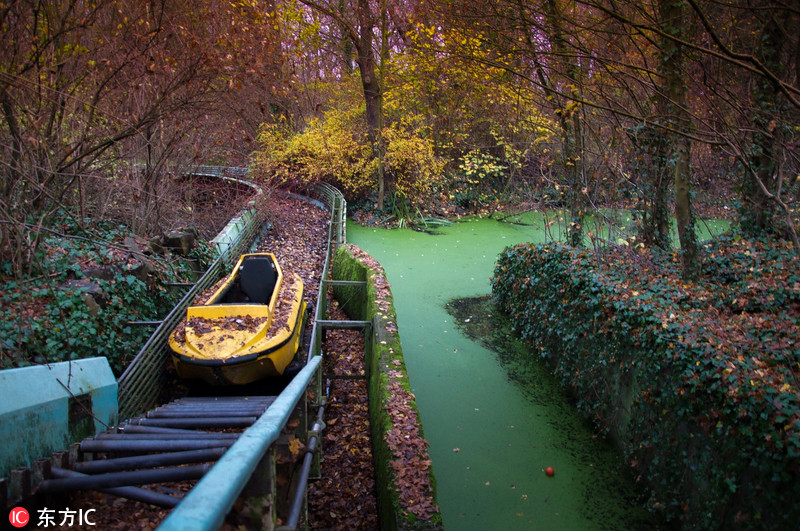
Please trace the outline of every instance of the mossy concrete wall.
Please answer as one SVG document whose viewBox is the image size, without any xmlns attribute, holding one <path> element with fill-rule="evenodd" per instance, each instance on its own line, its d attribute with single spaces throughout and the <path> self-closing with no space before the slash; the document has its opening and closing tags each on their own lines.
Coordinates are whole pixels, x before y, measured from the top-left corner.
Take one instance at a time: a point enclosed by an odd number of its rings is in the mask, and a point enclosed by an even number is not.
<svg viewBox="0 0 800 531">
<path fill-rule="evenodd" d="M 387 404 L 396 393 L 399 385 L 410 394 L 410 388 L 397 326 L 396 315 L 388 284 L 378 263 L 354 246 L 341 246 L 336 252 L 332 272 L 333 280 L 366 281 L 366 291 L 361 286 L 334 286 L 334 295 L 342 308 L 353 319 L 372 321 L 373 334 L 367 338 L 369 357 L 366 361 L 369 393 L 369 407 L 371 431 L 381 528 L 387 530 L 442 530 L 441 514 L 436 512 L 425 518 L 418 517 L 401 495 L 396 473 L 391 463 L 399 457 L 394 455 L 387 441 L 387 436 L 396 423 Z M 419 500 L 431 497 L 435 508 L 435 479 L 430 471 L 427 485 L 402 485 L 403 489 L 418 488 L 419 492 L 409 497 Z M 417 428 L 421 437 L 422 428 L 417 417 Z M 410 404 L 416 414 L 416 403 Z"/>
</svg>

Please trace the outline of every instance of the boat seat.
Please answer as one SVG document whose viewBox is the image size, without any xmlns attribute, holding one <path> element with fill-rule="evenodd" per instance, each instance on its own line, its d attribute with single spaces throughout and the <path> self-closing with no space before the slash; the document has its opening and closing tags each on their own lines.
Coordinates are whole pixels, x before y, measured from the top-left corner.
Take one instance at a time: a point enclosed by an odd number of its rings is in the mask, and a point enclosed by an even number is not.
<svg viewBox="0 0 800 531">
<path fill-rule="evenodd" d="M 251 257 L 243 260 L 239 273 L 239 282 L 241 290 L 250 303 L 268 304 L 276 285 L 278 277 L 275 267 L 272 261 L 269 257 Z"/>
</svg>

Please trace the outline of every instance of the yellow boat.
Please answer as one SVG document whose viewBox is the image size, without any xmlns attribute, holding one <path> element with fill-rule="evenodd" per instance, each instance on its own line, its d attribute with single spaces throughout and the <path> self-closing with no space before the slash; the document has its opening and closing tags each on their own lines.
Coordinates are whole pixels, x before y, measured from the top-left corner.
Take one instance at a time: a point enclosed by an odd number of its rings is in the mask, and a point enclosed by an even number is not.
<svg viewBox="0 0 800 531">
<path fill-rule="evenodd" d="M 287 281 L 273 253 L 252 253 L 241 256 L 232 272 L 203 304 L 189 306 L 186 320 L 180 323 L 170 335 L 169 344 L 178 377 L 186 379 L 201 379 L 214 385 L 247 384 L 268 376 L 282 375 L 295 356 L 300 344 L 306 307 L 303 297 L 303 281 L 295 274 L 292 280 Z"/>
</svg>

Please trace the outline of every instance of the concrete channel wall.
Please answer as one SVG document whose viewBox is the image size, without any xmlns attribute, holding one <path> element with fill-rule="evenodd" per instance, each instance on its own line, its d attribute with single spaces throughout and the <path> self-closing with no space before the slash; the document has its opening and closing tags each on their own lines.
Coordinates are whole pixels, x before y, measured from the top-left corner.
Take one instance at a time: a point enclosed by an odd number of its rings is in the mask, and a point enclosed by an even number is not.
<svg viewBox="0 0 800 531">
<path fill-rule="evenodd" d="M 51 364 L 0 370 L 0 435 L 4 441 L 0 454 L 0 477 L 7 477 L 18 467 L 33 468 L 36 460 L 68 447 L 70 443 L 95 434 L 118 421 L 117 398 L 117 384 L 106 357 L 96 357 Z M 23 496 L 15 481 L 11 481 L 10 499 Z M 0 492 L 0 499 L 5 499 L 6 492 Z"/>
<path fill-rule="evenodd" d="M 337 280 L 366 282 L 366 294 L 361 286 L 334 285 L 334 296 L 350 318 L 371 321 L 373 333 L 368 341 L 366 361 L 369 393 L 369 410 L 381 527 L 385 530 L 439 530 L 443 528 L 440 514 L 436 503 L 435 482 L 427 452 L 427 448 L 406 371 L 391 292 L 382 269 L 377 262 L 354 245 L 342 245 L 336 252 L 332 269 L 332 279 Z M 410 453 L 397 446 L 398 433 L 414 433 L 418 436 L 408 442 L 415 450 Z M 410 483 L 406 475 L 408 468 L 414 468 L 419 475 Z"/>
</svg>

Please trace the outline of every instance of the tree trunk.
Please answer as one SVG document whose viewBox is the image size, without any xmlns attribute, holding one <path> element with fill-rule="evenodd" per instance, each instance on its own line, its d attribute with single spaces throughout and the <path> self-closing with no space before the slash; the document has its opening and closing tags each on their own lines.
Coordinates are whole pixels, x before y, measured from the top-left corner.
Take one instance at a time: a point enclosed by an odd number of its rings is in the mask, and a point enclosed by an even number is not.
<svg viewBox="0 0 800 531">
<path fill-rule="evenodd" d="M 564 130 L 563 157 L 565 161 L 568 187 L 568 199 L 570 214 L 568 232 L 569 243 L 577 248 L 583 245 L 583 222 L 585 215 L 585 196 L 583 182 L 583 125 L 577 109 L 573 115 L 562 120 L 562 126 Z"/>
<path fill-rule="evenodd" d="M 332 2 L 318 2 L 314 0 L 300 0 L 303 4 L 333 19 L 340 27 L 356 48 L 356 56 L 365 102 L 368 137 L 374 157 L 378 160 L 377 169 L 378 191 L 377 206 L 379 210 L 383 208 L 385 197 L 385 180 L 383 170 L 383 148 L 381 136 L 382 118 L 382 98 L 381 81 L 378 75 L 375 55 L 372 44 L 375 27 L 374 15 L 371 9 L 369 0 L 358 0 L 356 4 L 356 16 L 358 23 L 358 29 L 351 22 L 351 17 L 344 14 L 345 1 L 338 2 L 338 11 Z M 386 15 L 386 4 L 381 2 L 382 17 Z"/>
<path fill-rule="evenodd" d="M 348 28 L 341 21 L 337 20 L 337 22 L 342 32 L 341 47 L 343 68 L 346 73 L 351 74 L 355 69 L 355 65 L 353 61 L 353 52 L 354 48 L 353 43 L 349 35 Z M 338 8 L 340 13 L 344 13 L 345 9 L 345 0 L 339 0 Z"/>
<path fill-rule="evenodd" d="M 699 269 L 699 262 L 698 249 L 695 228 L 693 207 L 691 198 L 690 141 L 685 137 L 679 137 L 674 145 L 675 153 L 674 180 L 675 184 L 676 204 L 675 208 L 678 233 L 681 249 L 681 255 L 683 275 L 687 279 L 696 277 Z"/>
<path fill-rule="evenodd" d="M 11 203 L 11 193 L 16 183 L 19 178 L 20 172 L 22 153 L 22 145 L 20 132 L 15 112 L 8 94 L 5 88 L 0 88 L 0 105 L 6 124 L 10 138 L 11 158 L 3 177 L 0 181 L 0 201 Z"/>
<path fill-rule="evenodd" d="M 776 168 L 780 147 L 775 136 L 779 134 L 779 126 L 782 96 L 770 80 L 763 77 L 756 77 L 753 96 L 755 107 L 753 114 L 753 136 L 751 153 L 748 162 L 753 171 L 746 171 L 743 177 L 741 212 L 742 229 L 753 235 L 757 235 L 776 231 L 777 202 L 773 200 L 776 194 Z M 763 63 L 771 71 L 778 73 L 783 69 L 780 62 L 783 39 L 780 29 L 774 21 L 770 20 L 766 25 L 763 31 L 758 52 Z"/>
<path fill-rule="evenodd" d="M 677 229 L 680 242 L 683 276 L 688 279 L 696 276 L 699 264 L 698 249 L 694 224 L 694 217 L 691 196 L 691 144 L 688 137 L 692 124 L 691 118 L 687 106 L 687 89 L 683 77 L 684 52 L 681 45 L 669 38 L 662 38 L 660 72 L 662 79 L 663 111 L 668 129 L 667 154 L 675 188 L 675 206 Z M 687 33 L 683 4 L 674 0 L 659 0 L 659 11 L 662 27 L 667 35 L 672 35 L 678 40 L 682 40 Z"/>
<path fill-rule="evenodd" d="M 368 133 L 374 156 L 382 162 L 382 147 L 380 139 L 382 96 L 380 82 L 377 73 L 375 57 L 372 45 L 374 23 L 373 16 L 368 0 L 358 0 L 359 38 L 358 55 L 357 59 L 365 101 Z M 378 164 L 378 209 L 383 209 L 385 190 L 385 181 L 382 169 L 382 164 Z"/>
<path fill-rule="evenodd" d="M 583 220 L 585 216 L 586 208 L 584 185 L 584 160 L 583 127 L 580 105 L 582 94 L 583 73 L 578 59 L 566 39 L 562 25 L 564 18 L 561 5 L 558 0 L 549 0 L 546 4 L 551 30 L 550 40 L 556 55 L 559 59 L 567 82 L 572 86 L 571 97 L 566 99 L 566 105 L 561 105 L 557 112 L 562 130 L 562 158 L 566 175 L 570 219 L 567 233 L 570 243 L 575 246 L 581 246 L 583 242 Z"/>
<path fill-rule="evenodd" d="M 639 234 L 639 240 L 649 247 L 656 247 L 666 250 L 671 249 L 669 192 L 673 184 L 671 177 L 668 145 L 669 139 L 662 123 L 651 124 L 647 121 L 630 129 L 628 135 L 634 149 L 632 159 L 633 172 L 641 182 L 637 198 L 636 209 L 640 211 L 642 218 Z M 666 98 L 658 97 L 656 100 L 657 112 L 666 114 Z"/>
</svg>

